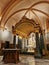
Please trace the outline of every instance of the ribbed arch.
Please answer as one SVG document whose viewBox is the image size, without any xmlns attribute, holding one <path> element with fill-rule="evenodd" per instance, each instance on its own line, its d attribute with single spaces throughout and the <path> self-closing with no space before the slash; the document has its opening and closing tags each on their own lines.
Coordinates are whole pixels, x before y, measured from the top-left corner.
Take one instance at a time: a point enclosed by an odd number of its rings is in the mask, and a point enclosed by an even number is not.
<svg viewBox="0 0 49 65">
<path fill-rule="evenodd" d="M 36 19 L 42 30 L 41 24 L 41 21 L 35 12 L 31 10 L 31 11 L 36 17 Z"/>
<path fill-rule="evenodd" d="M 21 9 L 17 11 L 16 11 L 10 15 L 6 21 L 5 20 L 4 26 L 5 26 L 7 22 L 11 17 L 17 13 L 28 10 L 28 8 L 24 8 L 26 9 Z M 37 11 L 44 14 L 45 15 L 49 18 L 49 15 L 46 13 L 42 11 L 35 8 L 30 9 L 36 11 Z"/>
<path fill-rule="evenodd" d="M 49 4 L 49 1 L 41 1 L 37 2 L 30 6 L 28 9 L 30 9 L 35 6 L 43 3 L 45 4 Z M 10 3 L 9 7 L 8 4 L 6 9 L 5 7 L 5 13 L 3 10 L 4 15 L 2 17 L 1 23 L 5 15 L 8 10 L 16 1 L 16 0 L 13 1 L 13 0 L 12 1 L 14 2 Z M 10 9 L 11 10 L 16 4 Z M 24 1 L 22 0 L 19 2 Z M 11 11 L 7 12 L 9 13 Z M 7 14 L 7 15 L 8 15 L 8 14 Z"/>
<path fill-rule="evenodd" d="M 30 8 L 31 8 L 40 4 L 44 3 L 45 4 L 49 4 L 49 1 L 41 1 L 37 2 L 30 6 Z"/>
<path fill-rule="evenodd" d="M 6 14 L 6 12 L 8 16 L 8 13 L 12 10 L 15 5 L 19 4 L 22 0 L 21 0 L 16 4 L 17 1 L 15 0 L 13 0 L 9 2 L 3 10 L 2 13 L 2 17 L 1 22 Z"/>
</svg>

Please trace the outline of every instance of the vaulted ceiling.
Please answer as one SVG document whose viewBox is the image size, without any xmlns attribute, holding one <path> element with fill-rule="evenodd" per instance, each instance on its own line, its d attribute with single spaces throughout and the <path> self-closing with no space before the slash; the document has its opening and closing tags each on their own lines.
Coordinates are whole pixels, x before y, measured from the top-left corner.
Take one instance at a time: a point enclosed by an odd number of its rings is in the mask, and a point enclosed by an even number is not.
<svg viewBox="0 0 49 65">
<path fill-rule="evenodd" d="M 43 30 L 47 30 L 46 27 L 46 21 L 49 20 L 49 0 L 0 0 L 0 28 L 1 26 L 6 28 L 11 31 L 12 30 L 12 26 L 16 26 L 18 22 L 22 22 L 19 20 L 22 20 L 23 16 L 24 16 L 30 20 L 34 20 L 34 23 L 35 21 L 37 25 L 38 23 Z M 22 26 L 22 23 L 19 27 L 22 29 L 23 28 L 24 30 L 24 26 L 25 26 L 29 27 L 30 26 L 31 27 L 31 24 L 26 23 L 28 24 L 25 23 L 24 25 L 24 22 Z M 30 33 L 27 28 L 26 30 L 22 32 L 24 33 L 23 34 L 28 32 L 25 31 L 27 30 L 29 33 L 28 34 Z M 32 31 L 35 29 L 31 30 Z M 25 27 L 25 28 L 26 28 L 27 27 Z M 20 31 L 20 30 L 19 29 L 19 31 Z M 22 30 L 21 29 L 21 31 L 22 31 Z M 31 29 L 31 28 L 30 28 L 30 29 Z"/>
</svg>

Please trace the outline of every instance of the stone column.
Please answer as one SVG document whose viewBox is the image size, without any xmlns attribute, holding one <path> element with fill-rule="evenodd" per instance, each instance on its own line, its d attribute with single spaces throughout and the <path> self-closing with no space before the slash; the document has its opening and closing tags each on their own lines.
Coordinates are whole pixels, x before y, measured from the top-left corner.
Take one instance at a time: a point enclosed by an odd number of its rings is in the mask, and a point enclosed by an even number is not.
<svg viewBox="0 0 49 65">
<path fill-rule="evenodd" d="M 22 38 L 22 49 L 24 49 L 24 38 Z"/>
<path fill-rule="evenodd" d="M 27 40 L 27 47 L 28 45 L 28 38 Z"/>
<path fill-rule="evenodd" d="M 14 35 L 13 39 L 13 43 L 15 49 L 16 47 L 16 35 Z"/>
<path fill-rule="evenodd" d="M 14 36 L 13 37 L 13 45 L 15 49 L 16 47 L 16 33 L 15 28 L 16 27 L 12 26 L 12 32 Z"/>
<path fill-rule="evenodd" d="M 21 40 L 18 36 L 18 48 L 21 49 L 22 49 L 22 38 Z"/>
<path fill-rule="evenodd" d="M 37 32 L 35 33 L 36 37 L 36 49 L 37 53 L 35 54 L 35 58 L 36 57 L 40 58 L 41 57 L 40 48 L 39 37 L 39 33 Z"/>
<path fill-rule="evenodd" d="M 36 49 L 39 49 L 39 35 L 36 31 L 35 36 L 36 34 Z"/>
<path fill-rule="evenodd" d="M 40 47 L 40 52 L 42 56 L 43 54 L 43 49 L 45 49 L 44 40 L 43 35 L 44 34 L 40 33 L 40 39 L 39 37 Z"/>
</svg>

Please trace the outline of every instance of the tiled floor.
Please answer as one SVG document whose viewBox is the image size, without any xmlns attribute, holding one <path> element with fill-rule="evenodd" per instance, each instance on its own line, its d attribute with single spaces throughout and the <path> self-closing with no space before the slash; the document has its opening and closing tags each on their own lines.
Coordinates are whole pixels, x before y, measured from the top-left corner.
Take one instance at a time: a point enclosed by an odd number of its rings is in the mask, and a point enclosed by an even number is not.
<svg viewBox="0 0 49 65">
<path fill-rule="evenodd" d="M 49 60 L 45 59 L 35 59 L 34 56 L 26 55 L 27 56 L 21 55 L 19 59 L 20 59 L 20 62 L 17 64 L 11 63 L 5 64 L 1 61 L 2 59 L 1 55 L 0 57 L 0 65 L 49 65 Z"/>
</svg>

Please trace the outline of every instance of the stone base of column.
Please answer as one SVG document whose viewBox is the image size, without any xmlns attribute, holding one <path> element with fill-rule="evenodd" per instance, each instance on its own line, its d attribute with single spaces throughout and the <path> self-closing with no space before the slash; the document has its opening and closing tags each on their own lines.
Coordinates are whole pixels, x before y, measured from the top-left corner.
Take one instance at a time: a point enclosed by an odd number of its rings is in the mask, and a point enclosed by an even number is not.
<svg viewBox="0 0 49 65">
<path fill-rule="evenodd" d="M 42 56 L 39 51 L 38 49 L 34 56 L 36 58 L 42 58 Z"/>
</svg>

